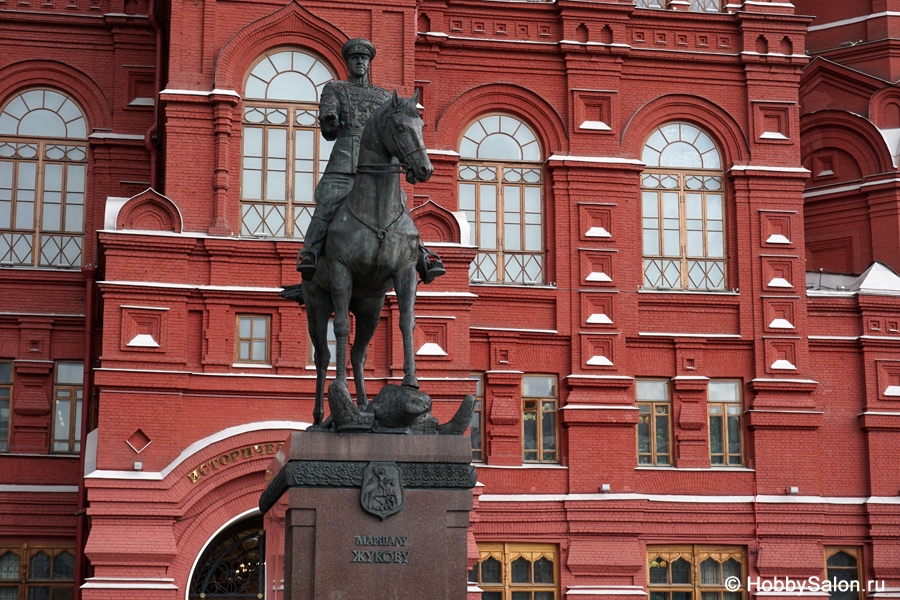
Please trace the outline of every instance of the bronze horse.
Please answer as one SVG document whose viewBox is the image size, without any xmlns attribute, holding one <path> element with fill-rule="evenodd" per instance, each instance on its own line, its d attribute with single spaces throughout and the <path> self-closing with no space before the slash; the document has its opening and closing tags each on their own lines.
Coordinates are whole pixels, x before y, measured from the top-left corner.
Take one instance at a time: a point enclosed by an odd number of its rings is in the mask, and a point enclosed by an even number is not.
<svg viewBox="0 0 900 600">
<path fill-rule="evenodd" d="M 329 388 L 329 395 L 340 393 L 348 398 L 346 364 L 350 311 L 356 316 L 355 338 L 350 354 L 359 408 L 367 406 L 363 371 L 368 346 L 375 332 L 387 292 L 395 288 L 399 307 L 404 353 L 404 386 L 418 388 L 413 343 L 414 311 L 417 283 L 416 264 L 420 235 L 406 209 L 406 199 L 397 174 L 404 171 L 410 184 L 428 180 L 434 172 L 422 139 L 423 122 L 417 108 L 418 92 L 410 99 L 398 97 L 396 89 L 391 99 L 377 109 L 364 128 L 361 138 L 357 171 L 351 192 L 329 225 L 325 249 L 313 280 L 304 280 L 301 285 L 314 352 L 317 380 L 313 426 L 321 426 L 324 415 L 323 395 L 330 354 L 327 342 L 327 323 L 333 313 L 336 342 L 336 378 Z"/>
</svg>

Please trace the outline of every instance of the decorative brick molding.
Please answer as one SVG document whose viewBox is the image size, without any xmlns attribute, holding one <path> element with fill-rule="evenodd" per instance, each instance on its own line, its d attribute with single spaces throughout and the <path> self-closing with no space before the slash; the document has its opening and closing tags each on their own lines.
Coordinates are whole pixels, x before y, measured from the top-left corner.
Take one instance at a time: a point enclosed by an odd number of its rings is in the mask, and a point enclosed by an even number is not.
<svg viewBox="0 0 900 600">
<path fill-rule="evenodd" d="M 346 77 L 346 67 L 341 54 L 341 47 L 349 38 L 335 26 L 312 13 L 293 0 L 284 7 L 247 25 L 239 31 L 223 46 L 216 63 L 215 88 L 242 91 L 245 74 L 254 60 L 265 51 L 283 45 L 304 46 L 322 55 L 331 66 L 338 71 L 341 79 Z"/>
</svg>

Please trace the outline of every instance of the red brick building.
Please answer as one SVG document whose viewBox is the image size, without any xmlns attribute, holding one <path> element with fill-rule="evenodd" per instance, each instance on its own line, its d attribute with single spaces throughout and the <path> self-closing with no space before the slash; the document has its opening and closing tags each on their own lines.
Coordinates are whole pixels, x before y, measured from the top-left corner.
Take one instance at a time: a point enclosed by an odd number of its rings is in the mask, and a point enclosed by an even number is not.
<svg viewBox="0 0 900 600">
<path fill-rule="evenodd" d="M 261 519 L 256 508 L 268 464 L 288 434 L 309 424 L 315 381 L 304 314 L 277 292 L 297 280 L 295 258 L 314 207 L 312 191 L 331 149 L 316 130 L 319 93 L 327 81 L 348 76 L 340 48 L 350 37 L 369 37 L 378 49 L 370 79 L 407 96 L 419 89 L 433 178 L 407 190 L 411 215 L 449 273 L 418 291 L 416 341 L 420 381 L 443 421 L 469 391 L 481 399 L 472 438 L 479 480 L 470 528 L 471 596 L 492 600 L 731 600 L 799 595 L 749 587 L 758 578 L 878 580 L 878 588 L 833 594 L 839 598 L 900 596 L 900 476 L 891 458 L 900 444 L 900 201 L 897 172 L 900 108 L 895 50 L 900 11 L 893 0 L 836 3 L 703 0 L 512 1 L 444 0 L 333 3 L 317 1 L 0 0 L 0 493 L 0 599 L 279 597 L 283 514 Z M 397 304 L 390 296 L 365 369 L 371 392 L 403 377 Z"/>
</svg>

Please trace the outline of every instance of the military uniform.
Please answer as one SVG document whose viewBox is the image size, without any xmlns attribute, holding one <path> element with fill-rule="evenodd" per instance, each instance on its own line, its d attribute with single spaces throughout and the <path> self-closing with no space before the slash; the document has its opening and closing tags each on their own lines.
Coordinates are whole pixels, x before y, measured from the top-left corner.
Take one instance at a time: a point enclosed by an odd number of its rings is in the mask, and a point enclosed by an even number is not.
<svg viewBox="0 0 900 600">
<path fill-rule="evenodd" d="M 298 270 L 309 278 L 315 271 L 316 262 L 323 249 L 328 226 L 352 188 L 357 166 L 361 136 L 364 127 L 376 110 L 392 97 L 390 92 L 363 79 L 359 82 L 347 81 L 333 81 L 325 84 L 320 98 L 319 111 L 319 121 L 323 138 L 335 142 L 325 171 L 315 189 L 316 210 L 305 234 L 304 248 L 298 258 Z M 438 256 L 420 245 L 417 269 L 424 282 L 428 283 L 445 272 Z M 346 43 L 341 51 L 346 61 L 350 55 L 357 53 L 366 54 L 372 59 L 375 54 L 375 47 L 367 40 L 357 38 Z"/>
<path fill-rule="evenodd" d="M 335 142 L 326 169 L 315 190 L 316 210 L 305 237 L 304 249 L 313 251 L 319 256 L 323 244 L 327 227 L 352 187 L 358 160 L 360 140 L 363 128 L 375 110 L 391 98 L 391 94 L 387 90 L 371 84 L 364 84 L 333 80 L 324 86 L 320 101 L 320 122 L 322 135 L 327 140 Z"/>
</svg>

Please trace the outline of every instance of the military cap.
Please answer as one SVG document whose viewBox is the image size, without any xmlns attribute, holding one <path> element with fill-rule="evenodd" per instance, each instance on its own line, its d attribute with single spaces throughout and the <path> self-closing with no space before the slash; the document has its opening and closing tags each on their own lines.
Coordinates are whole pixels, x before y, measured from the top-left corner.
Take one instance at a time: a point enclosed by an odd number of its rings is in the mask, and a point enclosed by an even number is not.
<svg viewBox="0 0 900 600">
<path fill-rule="evenodd" d="M 342 52 L 342 56 L 346 62 L 352 54 L 367 54 L 370 60 L 374 60 L 376 52 L 374 45 L 368 40 L 364 38 L 356 38 L 350 40 L 343 45 Z"/>
</svg>

